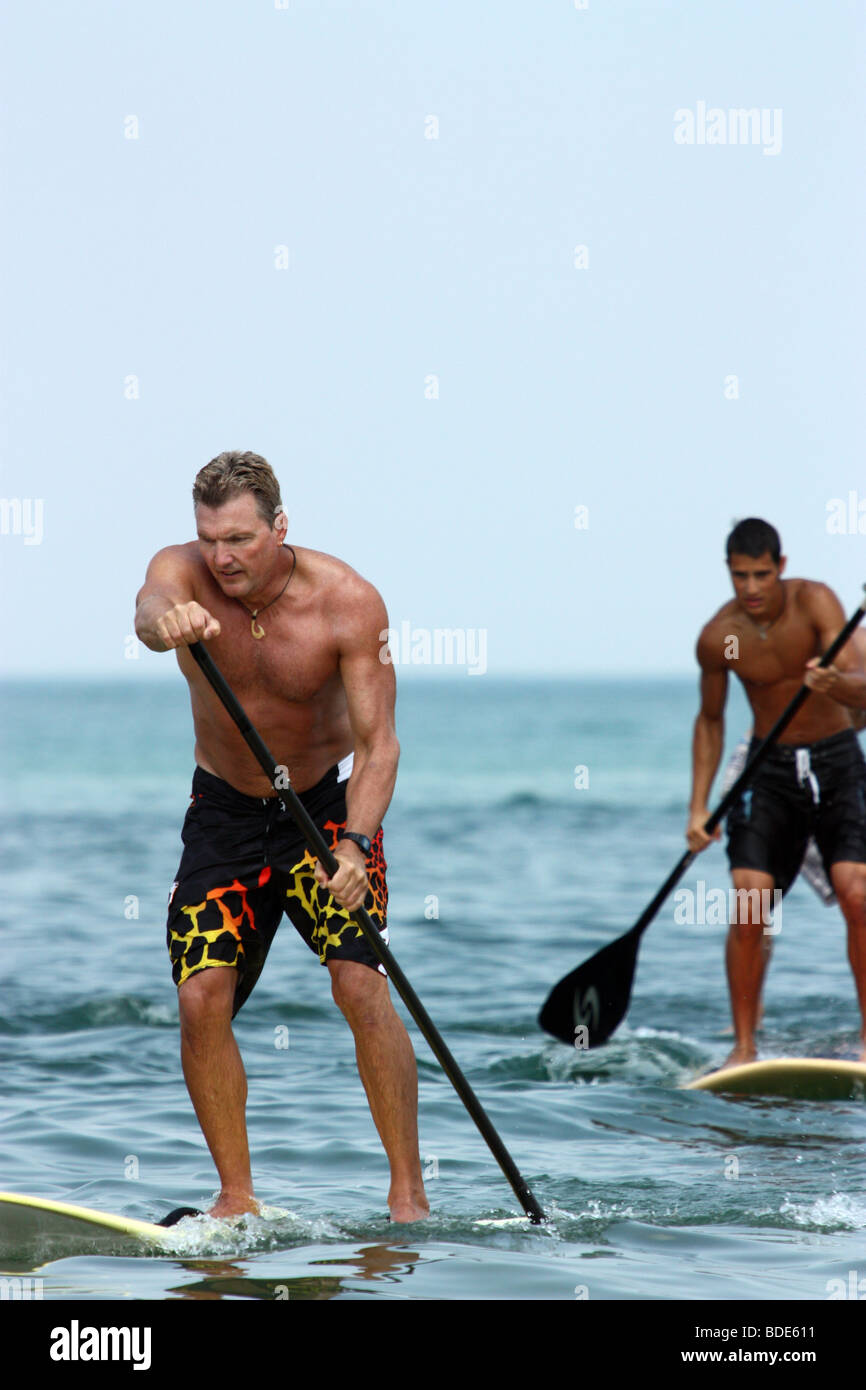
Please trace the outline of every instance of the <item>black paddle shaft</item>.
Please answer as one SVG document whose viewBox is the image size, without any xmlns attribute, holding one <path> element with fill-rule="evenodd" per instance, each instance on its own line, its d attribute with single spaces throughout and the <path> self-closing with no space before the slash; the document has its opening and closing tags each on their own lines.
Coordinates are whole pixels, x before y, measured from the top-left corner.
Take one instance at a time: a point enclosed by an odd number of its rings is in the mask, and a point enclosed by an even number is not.
<svg viewBox="0 0 866 1390">
<path fill-rule="evenodd" d="M 537 1225 L 546 1220 L 545 1215 L 444 1041 L 393 956 L 364 907 L 354 910 L 352 915 L 377 958 L 382 964 L 413 1018 L 478 1128 L 531 1221 Z M 189 651 L 228 712 L 265 773 L 283 805 L 296 824 L 307 844 L 331 878 L 340 868 L 337 860 L 290 784 L 286 768 L 277 764 L 203 644 L 198 642 L 189 645 Z"/>
<path fill-rule="evenodd" d="M 574 1045 L 578 1029 L 584 1028 L 583 1039 L 587 1047 L 599 1046 L 614 1032 L 627 1011 L 640 939 L 671 891 L 697 856 L 697 852 L 687 849 L 632 928 L 623 936 L 610 943 L 559 982 L 550 993 L 539 1015 L 540 1026 L 567 1045 Z M 704 825 L 707 835 L 714 831 L 810 694 L 810 688 L 804 684 L 779 717 Z M 826 668 L 854 633 L 866 612 L 865 597 L 817 664 Z"/>
</svg>

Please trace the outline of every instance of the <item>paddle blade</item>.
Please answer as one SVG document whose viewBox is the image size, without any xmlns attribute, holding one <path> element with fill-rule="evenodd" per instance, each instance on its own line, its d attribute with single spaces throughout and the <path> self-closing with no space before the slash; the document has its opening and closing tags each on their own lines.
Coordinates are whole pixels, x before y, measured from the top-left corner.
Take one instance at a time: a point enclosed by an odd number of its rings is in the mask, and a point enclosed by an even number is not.
<svg viewBox="0 0 866 1390">
<path fill-rule="evenodd" d="M 634 928 L 624 936 L 606 946 L 559 982 L 550 993 L 539 1015 L 539 1026 L 563 1043 L 579 1048 L 594 1047 L 604 1043 L 615 1030 L 627 1011 L 635 969 L 641 933 Z"/>
<path fill-rule="evenodd" d="M 190 1207 L 180 1207 L 175 1209 L 160 1220 L 157 1224 L 164 1227 L 170 1227 L 176 1224 L 181 1220 L 188 1216 L 202 1216 L 204 1213 L 198 1209 Z"/>
</svg>

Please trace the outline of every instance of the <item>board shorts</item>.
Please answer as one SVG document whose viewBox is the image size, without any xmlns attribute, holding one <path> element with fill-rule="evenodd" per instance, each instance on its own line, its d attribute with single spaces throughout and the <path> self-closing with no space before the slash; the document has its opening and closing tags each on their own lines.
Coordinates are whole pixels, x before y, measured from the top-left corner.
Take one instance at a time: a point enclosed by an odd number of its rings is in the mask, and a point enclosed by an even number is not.
<svg viewBox="0 0 866 1390">
<path fill-rule="evenodd" d="M 846 861 L 866 864 L 866 762 L 854 730 L 848 729 L 804 747 L 777 744 L 772 747 L 749 785 L 741 793 L 727 817 L 728 842 L 727 849 L 730 869 L 755 869 L 772 875 L 775 887 L 786 893 L 800 870 L 810 839 L 814 839 L 828 880 L 832 864 Z M 748 748 L 751 759 L 762 740 L 753 737 Z"/>
<path fill-rule="evenodd" d="M 826 906 L 834 905 L 837 900 L 830 880 L 825 872 L 821 856 L 814 838 L 810 836 L 799 871 L 806 881 Z M 726 767 L 721 788 L 722 794 L 726 794 L 744 769 L 749 755 L 750 743 L 749 735 L 745 735 L 737 745 Z"/>
<path fill-rule="evenodd" d="M 334 960 L 353 960 L 385 973 L 360 927 L 315 878 L 316 860 L 279 799 L 249 796 L 198 766 L 192 780 L 192 796 L 182 830 L 184 850 L 169 898 L 167 938 L 174 983 L 179 986 L 197 972 L 212 967 L 234 967 L 238 972 L 233 1018 L 248 998 L 261 973 L 269 949 L 284 912 L 323 966 Z M 315 786 L 297 795 L 333 851 L 346 824 L 345 786 L 351 769 L 351 756 L 329 770 Z M 369 889 L 364 905 L 384 941 L 388 943 L 386 865 L 379 826 L 367 862 Z"/>
</svg>

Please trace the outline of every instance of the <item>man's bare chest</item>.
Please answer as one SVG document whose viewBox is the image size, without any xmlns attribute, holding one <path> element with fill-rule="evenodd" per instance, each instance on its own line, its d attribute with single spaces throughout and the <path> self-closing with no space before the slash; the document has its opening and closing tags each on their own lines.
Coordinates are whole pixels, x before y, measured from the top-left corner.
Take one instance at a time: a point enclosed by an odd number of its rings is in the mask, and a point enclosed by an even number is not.
<svg viewBox="0 0 866 1390">
<path fill-rule="evenodd" d="M 241 604 L 210 594 L 206 605 L 220 623 L 220 635 L 208 643 L 209 650 L 240 700 L 246 693 L 258 700 L 270 698 L 300 703 L 310 702 L 339 678 L 339 653 L 329 624 L 308 608 L 301 611 L 283 601 L 282 609 L 261 609 L 253 619 L 251 612 Z"/>
<path fill-rule="evenodd" d="M 730 630 L 726 637 L 725 656 L 730 669 L 745 685 L 767 687 L 783 681 L 802 680 L 806 663 L 818 653 L 816 635 L 808 625 L 787 623 L 776 631 L 772 629 L 764 634 L 755 626 L 747 620 L 730 624 Z"/>
</svg>

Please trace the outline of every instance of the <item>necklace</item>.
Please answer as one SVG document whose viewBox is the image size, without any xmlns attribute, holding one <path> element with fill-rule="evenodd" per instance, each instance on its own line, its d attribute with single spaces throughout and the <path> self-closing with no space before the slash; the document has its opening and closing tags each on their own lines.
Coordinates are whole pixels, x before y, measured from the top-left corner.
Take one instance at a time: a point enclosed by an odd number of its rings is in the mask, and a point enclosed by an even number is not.
<svg viewBox="0 0 866 1390">
<path fill-rule="evenodd" d="M 757 631 L 758 637 L 762 640 L 766 641 L 768 637 L 768 633 L 784 614 L 786 609 L 786 600 L 785 591 L 783 587 L 783 603 L 780 611 L 775 618 L 762 626 L 757 623 L 750 617 L 749 619 L 753 624 Z"/>
<path fill-rule="evenodd" d="M 284 586 L 276 596 L 265 605 L 261 605 L 251 613 L 242 600 L 238 599 L 251 617 L 251 633 L 254 638 L 261 639 L 266 635 L 264 629 L 256 621 L 258 614 L 264 611 L 279 599 L 285 592 L 294 574 L 296 565 L 296 554 L 292 547 L 284 543 L 283 548 L 290 549 L 292 556 L 292 568 Z"/>
</svg>

